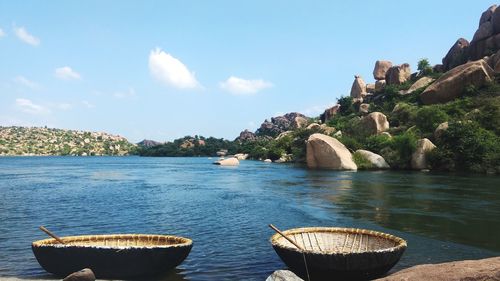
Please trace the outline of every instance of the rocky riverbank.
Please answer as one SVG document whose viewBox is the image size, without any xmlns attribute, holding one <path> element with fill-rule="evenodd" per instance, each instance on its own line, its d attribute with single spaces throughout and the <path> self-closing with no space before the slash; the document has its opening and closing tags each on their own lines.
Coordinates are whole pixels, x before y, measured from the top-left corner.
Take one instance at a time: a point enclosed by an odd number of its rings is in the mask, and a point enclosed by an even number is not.
<svg viewBox="0 0 500 281">
<path fill-rule="evenodd" d="M 436 264 L 427 264 L 414 266 L 391 274 L 375 281 L 420 281 L 424 280 L 429 281 L 475 281 L 500 280 L 500 257 L 496 257 L 478 260 L 472 260 L 458 261 Z M 299 281 L 303 280 L 293 273 L 287 270 L 277 270 L 265 280 L 268 281 Z"/>
<path fill-rule="evenodd" d="M 135 150 L 136 145 L 130 143 L 123 137 L 109 134 L 102 132 L 94 132 L 36 127 L 0 127 L 0 156 L 36 156 L 59 155 L 82 156 L 122 155 L 127 155 Z"/>
</svg>

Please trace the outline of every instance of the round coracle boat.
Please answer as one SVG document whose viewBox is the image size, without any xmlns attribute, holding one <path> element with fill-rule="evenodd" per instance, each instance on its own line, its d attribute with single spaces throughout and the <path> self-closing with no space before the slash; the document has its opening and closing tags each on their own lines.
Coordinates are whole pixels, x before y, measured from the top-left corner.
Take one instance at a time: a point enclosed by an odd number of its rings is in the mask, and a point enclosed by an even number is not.
<svg viewBox="0 0 500 281">
<path fill-rule="evenodd" d="M 91 268 L 97 278 L 114 278 L 127 279 L 159 275 L 179 265 L 188 255 L 192 247 L 192 240 L 187 238 L 165 235 L 127 234 L 116 234 L 114 235 L 90 235 L 61 237 L 59 241 L 55 239 L 46 239 L 33 242 L 32 249 L 36 258 L 41 266 L 47 271 L 56 275 L 64 277 L 73 272 L 86 268 Z"/>
<path fill-rule="evenodd" d="M 292 271 L 306 280 L 367 280 L 382 276 L 388 271 L 399 261 L 407 246 L 406 241 L 398 237 L 389 234 L 363 229 L 327 227 L 293 228 L 282 232 L 285 236 L 295 242 L 302 250 L 298 248 L 278 233 L 271 237 L 272 246 L 283 261 Z"/>
</svg>

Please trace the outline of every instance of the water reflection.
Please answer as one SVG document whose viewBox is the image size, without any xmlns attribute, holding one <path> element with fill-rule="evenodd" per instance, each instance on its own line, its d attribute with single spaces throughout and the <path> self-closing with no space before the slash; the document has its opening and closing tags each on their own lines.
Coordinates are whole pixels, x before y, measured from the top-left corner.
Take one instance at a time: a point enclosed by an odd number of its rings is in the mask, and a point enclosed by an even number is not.
<svg viewBox="0 0 500 281">
<path fill-rule="evenodd" d="M 500 239 L 493 234 L 500 233 L 500 192 L 496 189 L 500 188 L 500 177 L 481 177 L 477 176 L 463 177 L 436 175 L 421 173 L 367 172 L 348 173 L 341 176 L 331 172 L 322 171 L 307 173 L 311 187 L 329 186 L 329 194 L 325 197 L 340 209 L 340 213 L 359 219 L 373 221 L 385 227 L 421 234 L 428 236 L 477 246 L 489 249 L 500 250 Z"/>
</svg>

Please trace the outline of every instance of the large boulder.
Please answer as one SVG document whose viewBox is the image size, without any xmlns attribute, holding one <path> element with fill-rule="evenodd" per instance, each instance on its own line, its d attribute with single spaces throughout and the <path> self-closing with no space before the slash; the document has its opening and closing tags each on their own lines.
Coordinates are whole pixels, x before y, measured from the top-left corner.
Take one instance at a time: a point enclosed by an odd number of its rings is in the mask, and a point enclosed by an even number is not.
<svg viewBox="0 0 500 281">
<path fill-rule="evenodd" d="M 384 278 L 376 279 L 376 281 L 418 281 L 422 280 L 431 281 L 475 281 L 500 280 L 500 257 L 495 257 L 479 260 L 472 260 L 456 261 L 438 264 L 427 264 L 414 266 L 394 273 Z"/>
<path fill-rule="evenodd" d="M 472 85 L 476 87 L 480 87 L 493 79 L 494 74 L 492 69 L 486 62 L 485 60 L 479 60 L 477 61 L 473 61 L 457 67 L 447 72 L 426 89 L 420 96 L 421 101 L 425 104 L 429 104 L 444 103 L 452 100 L 462 95 L 467 86 Z"/>
<path fill-rule="evenodd" d="M 359 121 L 360 126 L 359 130 L 361 130 L 362 134 L 365 135 L 372 135 L 379 134 L 389 129 L 389 123 L 386 116 L 383 113 L 379 112 L 373 112 L 364 117 Z"/>
<path fill-rule="evenodd" d="M 340 107 L 340 105 L 336 104 L 338 105 L 336 105 L 325 110 L 323 114 L 320 115 L 320 120 L 321 118 L 322 123 L 325 123 L 334 117 L 337 113 Z"/>
<path fill-rule="evenodd" d="M 393 66 L 392 62 L 383 60 L 377 60 L 375 64 L 375 66 L 373 72 L 374 79 L 378 81 L 379 80 L 384 80 L 386 75 L 386 72 Z"/>
<path fill-rule="evenodd" d="M 467 62 L 467 50 L 470 44 L 467 40 L 463 38 L 459 38 L 455 43 L 450 49 L 446 55 L 442 60 L 442 63 L 445 71 L 449 70 L 455 67 L 463 64 Z"/>
<path fill-rule="evenodd" d="M 500 33 L 500 9 L 495 9 L 492 13 L 490 21 L 492 22 L 493 28 L 495 34 Z"/>
<path fill-rule="evenodd" d="M 218 161 L 214 162 L 214 164 L 222 166 L 238 166 L 239 164 L 239 160 L 237 158 L 231 157 L 233 158 L 222 159 Z"/>
<path fill-rule="evenodd" d="M 366 84 L 362 78 L 358 74 L 357 76 L 356 74 L 355 79 L 352 85 L 350 95 L 353 99 L 357 99 L 362 98 L 367 95 L 366 88 Z"/>
<path fill-rule="evenodd" d="M 433 135 L 434 137 L 434 139 L 439 139 L 449 127 L 449 123 L 448 122 L 444 122 L 440 124 L 436 127 L 436 128 Z"/>
<path fill-rule="evenodd" d="M 79 271 L 73 273 L 64 278 L 63 281 L 94 281 L 97 279 L 96 278 L 92 270 L 88 268 L 86 268 Z"/>
<path fill-rule="evenodd" d="M 422 77 L 413 84 L 412 85 L 406 92 L 406 94 L 410 94 L 419 89 L 427 86 L 434 81 L 435 81 L 435 79 L 430 77 Z"/>
<path fill-rule="evenodd" d="M 320 129 L 321 132 L 326 135 L 330 135 L 336 132 L 336 129 L 333 127 L 328 126 L 325 124 L 321 124 L 319 129 Z"/>
<path fill-rule="evenodd" d="M 309 121 L 306 117 L 298 116 L 294 118 L 291 125 L 293 129 L 304 128 L 308 126 Z"/>
<path fill-rule="evenodd" d="M 411 76 L 411 69 L 409 64 L 408 63 L 404 63 L 404 64 L 399 65 L 389 68 L 386 74 L 385 79 L 387 85 L 399 85 L 405 83 Z"/>
<path fill-rule="evenodd" d="M 359 149 L 354 153 L 357 154 L 362 157 L 370 163 L 372 167 L 370 168 L 375 169 L 389 169 L 390 167 L 382 156 L 367 150 L 363 150 Z"/>
<path fill-rule="evenodd" d="M 482 13 L 479 24 L 480 27 L 483 23 L 491 21 L 493 13 L 494 13 L 497 7 L 497 5 L 491 5 L 486 11 Z"/>
<path fill-rule="evenodd" d="M 493 28 L 493 24 L 489 21 L 487 21 L 480 25 L 480 26 L 474 34 L 472 42 L 480 41 L 481 40 L 491 37 L 494 33 Z"/>
<path fill-rule="evenodd" d="M 306 159 L 308 168 L 313 168 L 341 170 L 357 170 L 357 166 L 352 159 L 352 155 L 346 147 L 341 142 L 334 138 L 329 136 L 317 133 L 310 136 L 306 145 Z"/>
<path fill-rule="evenodd" d="M 429 139 L 425 138 L 424 138 L 417 141 L 416 149 L 411 158 L 411 165 L 412 169 L 419 170 L 426 169 L 430 168 L 428 166 L 426 154 L 436 148 L 436 147 Z"/>
<path fill-rule="evenodd" d="M 384 89 L 386 85 L 386 81 L 384 80 L 377 80 L 375 83 L 375 92 L 380 92 Z"/>
</svg>

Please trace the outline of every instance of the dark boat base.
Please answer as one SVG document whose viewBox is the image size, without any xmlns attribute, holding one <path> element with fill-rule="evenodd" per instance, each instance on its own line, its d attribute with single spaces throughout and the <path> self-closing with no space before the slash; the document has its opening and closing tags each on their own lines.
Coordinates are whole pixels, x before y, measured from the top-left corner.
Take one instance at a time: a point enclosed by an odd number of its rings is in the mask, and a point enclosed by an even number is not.
<svg viewBox="0 0 500 281">
<path fill-rule="evenodd" d="M 44 247 L 32 247 L 39 264 L 47 271 L 60 277 L 64 277 L 76 271 L 86 268 L 92 269 L 97 279 L 133 279 L 156 276 L 163 274 L 174 268 L 182 262 L 190 252 L 191 246 L 188 247 L 168 248 L 130 248 L 118 250 L 88 247 L 79 247 L 75 252 L 75 247 L 68 248 Z"/>
<path fill-rule="evenodd" d="M 344 271 L 324 270 L 317 268 L 309 266 L 308 268 L 309 272 L 309 281 L 330 281 L 334 280 L 345 281 L 359 281 L 370 280 L 382 277 L 396 264 L 391 264 L 391 265 L 383 267 L 372 269 L 368 271 Z M 307 281 L 308 280 L 305 268 L 301 269 L 295 268 L 290 268 L 296 275 Z"/>
</svg>

